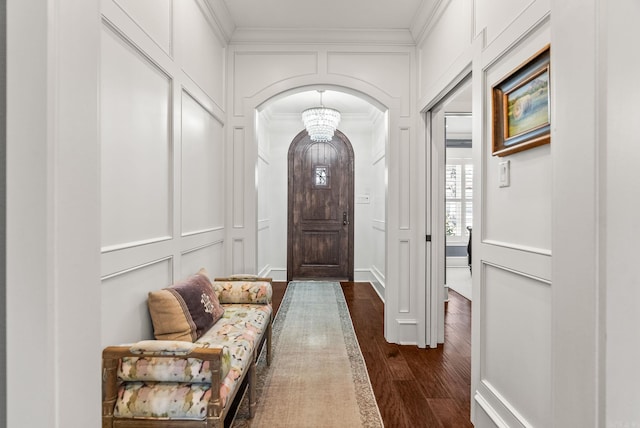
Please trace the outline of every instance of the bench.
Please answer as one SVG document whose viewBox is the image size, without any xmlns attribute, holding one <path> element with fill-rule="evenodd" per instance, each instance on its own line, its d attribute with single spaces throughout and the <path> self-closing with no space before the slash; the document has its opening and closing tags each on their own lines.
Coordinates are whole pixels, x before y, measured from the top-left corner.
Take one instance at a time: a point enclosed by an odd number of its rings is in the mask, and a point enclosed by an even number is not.
<svg viewBox="0 0 640 428">
<path fill-rule="evenodd" d="M 255 366 L 261 345 L 265 342 L 268 365 L 271 359 L 272 288 L 271 279 L 246 276 L 210 279 L 204 270 L 168 288 L 149 293 L 148 303 L 156 340 L 144 340 L 131 345 L 109 346 L 102 351 L 102 428 L 129 427 L 192 427 L 221 428 L 233 402 L 241 389 L 240 385 L 247 379 L 250 413 L 253 417 L 256 402 L 255 387 Z"/>
</svg>

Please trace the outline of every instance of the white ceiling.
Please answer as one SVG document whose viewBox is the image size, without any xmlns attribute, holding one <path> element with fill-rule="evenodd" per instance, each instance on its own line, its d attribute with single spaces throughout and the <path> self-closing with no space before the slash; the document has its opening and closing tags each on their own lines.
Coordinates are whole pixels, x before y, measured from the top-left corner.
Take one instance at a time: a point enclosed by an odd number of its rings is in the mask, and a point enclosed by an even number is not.
<svg viewBox="0 0 640 428">
<path fill-rule="evenodd" d="M 324 106 L 336 109 L 345 117 L 372 118 L 381 113 L 376 107 L 366 100 L 347 93 L 330 90 L 325 90 L 322 95 L 322 103 Z M 320 105 L 320 94 L 315 90 L 310 90 L 286 96 L 266 104 L 265 109 L 271 116 L 299 114 L 304 110 L 308 108 Z"/>
<path fill-rule="evenodd" d="M 432 4 L 433 0 L 278 0 L 223 0 L 237 28 L 284 29 L 351 29 L 386 30 L 411 29 L 415 18 L 421 10 L 425 2 Z"/>
</svg>

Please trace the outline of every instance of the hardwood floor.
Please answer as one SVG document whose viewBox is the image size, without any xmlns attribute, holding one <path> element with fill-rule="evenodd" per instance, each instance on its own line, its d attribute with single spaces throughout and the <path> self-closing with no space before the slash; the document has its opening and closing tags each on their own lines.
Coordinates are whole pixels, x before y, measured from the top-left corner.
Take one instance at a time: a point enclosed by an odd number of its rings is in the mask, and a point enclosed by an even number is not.
<svg viewBox="0 0 640 428">
<path fill-rule="evenodd" d="M 450 427 L 461 428 L 473 426 L 470 421 L 470 408 L 471 302 L 450 289 L 445 320 L 445 344 L 435 349 L 421 349 L 411 345 L 405 346 L 387 343 L 383 333 L 384 305 L 369 283 L 341 282 L 362 353 L 365 359 L 375 396 L 386 428 L 419 427 L 431 428 Z M 278 309 L 286 288 L 286 282 L 273 282 L 273 298 L 274 312 Z"/>
</svg>

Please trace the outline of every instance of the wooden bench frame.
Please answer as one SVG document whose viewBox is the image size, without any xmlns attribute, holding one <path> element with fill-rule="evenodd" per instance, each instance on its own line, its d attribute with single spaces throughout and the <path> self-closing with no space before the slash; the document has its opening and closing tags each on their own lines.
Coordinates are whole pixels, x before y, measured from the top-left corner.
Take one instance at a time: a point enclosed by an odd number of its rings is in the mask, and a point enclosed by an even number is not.
<svg viewBox="0 0 640 428">
<path fill-rule="evenodd" d="M 102 428 L 223 428 L 225 419 L 246 378 L 248 379 L 248 395 L 251 418 L 254 414 L 257 398 L 255 390 L 256 380 L 256 365 L 259 354 L 263 346 L 267 346 L 267 365 L 270 365 L 272 356 L 272 328 L 273 314 L 271 314 L 266 330 L 261 340 L 253 351 L 253 357 L 249 365 L 237 382 L 237 387 L 231 395 L 227 397 L 226 404 L 223 408 L 220 398 L 220 386 L 221 380 L 219 368 L 221 364 L 222 349 L 216 348 L 196 348 L 186 355 L 155 355 L 132 353 L 128 346 L 111 346 L 104 349 L 102 355 Z M 144 357 L 181 359 L 195 358 L 207 361 L 212 369 L 212 380 L 211 395 L 204 420 L 133 418 L 120 418 L 114 417 L 114 410 L 119 387 L 123 383 L 118 378 L 117 372 L 121 359 L 127 357 Z M 215 281 L 273 281 L 269 278 L 216 278 Z"/>
</svg>

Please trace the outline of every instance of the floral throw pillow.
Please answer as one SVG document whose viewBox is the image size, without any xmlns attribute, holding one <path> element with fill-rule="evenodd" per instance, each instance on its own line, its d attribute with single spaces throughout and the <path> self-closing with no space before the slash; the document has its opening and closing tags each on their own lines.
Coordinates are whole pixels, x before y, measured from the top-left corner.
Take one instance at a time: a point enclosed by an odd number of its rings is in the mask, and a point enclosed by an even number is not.
<svg viewBox="0 0 640 428">
<path fill-rule="evenodd" d="M 155 338 L 159 340 L 176 340 L 194 342 L 213 326 L 223 315 L 224 309 L 221 305 L 210 281 L 206 275 L 198 273 L 167 288 L 149 293 L 148 300 L 148 305 L 154 328 Z"/>
</svg>

